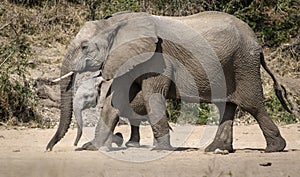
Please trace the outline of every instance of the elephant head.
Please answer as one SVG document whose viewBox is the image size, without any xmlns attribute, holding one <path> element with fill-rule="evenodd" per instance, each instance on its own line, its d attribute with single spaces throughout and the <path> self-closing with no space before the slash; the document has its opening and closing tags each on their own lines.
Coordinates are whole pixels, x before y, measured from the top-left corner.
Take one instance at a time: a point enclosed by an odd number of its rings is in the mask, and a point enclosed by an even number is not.
<svg viewBox="0 0 300 177">
<path fill-rule="evenodd" d="M 64 58 L 62 63 L 61 72 L 61 78 L 54 81 L 59 81 L 61 80 L 60 84 L 61 94 L 61 104 L 60 109 L 61 109 L 59 125 L 57 130 L 55 134 L 48 144 L 46 150 L 52 150 L 53 146 L 64 136 L 68 129 L 71 122 L 72 115 L 73 111 L 73 90 L 75 75 L 74 71 L 76 71 L 75 63 L 78 63 L 78 57 L 83 53 L 82 48 L 85 48 L 85 41 L 95 36 L 107 23 L 103 20 L 97 21 L 86 22 L 68 48 L 67 53 Z"/>
</svg>

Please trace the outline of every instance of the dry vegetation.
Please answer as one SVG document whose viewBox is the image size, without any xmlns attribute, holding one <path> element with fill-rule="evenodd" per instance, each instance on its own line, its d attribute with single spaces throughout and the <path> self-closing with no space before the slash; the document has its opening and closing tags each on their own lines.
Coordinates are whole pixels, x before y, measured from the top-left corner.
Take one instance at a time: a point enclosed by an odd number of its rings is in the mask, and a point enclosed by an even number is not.
<svg viewBox="0 0 300 177">
<path fill-rule="evenodd" d="M 299 122 L 300 88 L 300 37 L 299 33 L 300 21 L 300 4 L 297 0 L 261 1 L 252 0 L 242 1 L 233 0 L 213 1 L 205 0 L 199 1 L 191 0 L 163 1 L 157 0 L 153 1 L 145 0 L 107 0 L 103 1 L 95 0 L 5 0 L 0 2 L 0 121 L 3 125 L 10 124 L 27 123 L 33 121 L 39 126 L 50 127 L 54 124 L 46 124 L 56 116 L 54 122 L 56 122 L 58 109 L 56 96 L 43 96 L 38 88 L 33 87 L 39 85 L 38 81 L 56 77 L 59 75 L 59 67 L 67 46 L 85 21 L 102 18 L 115 12 L 127 10 L 136 11 L 144 11 L 159 15 L 188 15 L 207 10 L 217 10 L 233 14 L 247 22 L 255 31 L 265 49 L 267 63 L 280 80 L 287 87 L 289 101 L 294 112 L 293 116 L 284 112 L 279 102 L 272 91 L 272 83 L 267 75 L 263 73 L 263 77 L 265 88 L 266 104 L 272 116 L 279 122 Z M 197 123 L 203 123 L 208 118 L 204 115 L 186 115 L 199 117 Z M 240 111 L 237 117 L 240 118 L 245 114 Z M 51 103 L 42 101 L 50 97 Z M 178 112 L 171 110 L 172 114 L 177 116 Z M 207 106 L 203 105 L 201 109 L 208 110 Z"/>
</svg>

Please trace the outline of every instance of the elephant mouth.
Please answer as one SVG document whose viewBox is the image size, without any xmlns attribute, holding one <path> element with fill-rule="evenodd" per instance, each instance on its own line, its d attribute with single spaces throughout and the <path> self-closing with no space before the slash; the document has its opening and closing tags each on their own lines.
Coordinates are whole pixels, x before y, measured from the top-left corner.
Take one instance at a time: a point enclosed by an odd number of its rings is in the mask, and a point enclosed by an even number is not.
<svg viewBox="0 0 300 177">
<path fill-rule="evenodd" d="M 63 79 L 67 78 L 71 76 L 77 72 L 71 71 L 70 72 L 58 78 L 53 80 L 53 81 L 51 82 L 56 83 L 62 80 Z M 97 70 L 99 70 L 99 74 L 93 77 L 101 77 L 103 80 L 102 75 L 102 71 L 103 63 L 99 66 L 101 67 Z"/>
</svg>

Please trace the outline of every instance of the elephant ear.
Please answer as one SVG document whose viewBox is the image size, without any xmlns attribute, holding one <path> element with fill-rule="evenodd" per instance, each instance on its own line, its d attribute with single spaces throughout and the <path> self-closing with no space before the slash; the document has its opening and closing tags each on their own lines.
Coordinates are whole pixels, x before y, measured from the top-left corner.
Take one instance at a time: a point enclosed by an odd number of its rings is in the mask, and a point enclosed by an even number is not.
<svg viewBox="0 0 300 177">
<path fill-rule="evenodd" d="M 85 23 L 77 34 L 74 40 L 73 41 L 76 45 L 80 45 L 85 41 L 87 41 L 91 39 L 98 33 L 105 28 L 108 24 L 109 23 L 105 20 L 99 20 L 97 21 L 89 21 L 85 22 Z"/>
<path fill-rule="evenodd" d="M 102 74 L 103 78 L 107 80 L 115 78 L 126 73 L 137 65 L 145 62 L 153 56 L 155 52 L 158 40 L 155 23 L 153 20 L 152 16 L 144 16 L 140 17 L 135 17 L 126 20 L 126 23 L 122 22 L 118 24 L 114 27 L 116 28 L 121 25 L 117 33 L 114 37 L 112 46 L 107 58 L 103 65 L 103 69 Z"/>
</svg>

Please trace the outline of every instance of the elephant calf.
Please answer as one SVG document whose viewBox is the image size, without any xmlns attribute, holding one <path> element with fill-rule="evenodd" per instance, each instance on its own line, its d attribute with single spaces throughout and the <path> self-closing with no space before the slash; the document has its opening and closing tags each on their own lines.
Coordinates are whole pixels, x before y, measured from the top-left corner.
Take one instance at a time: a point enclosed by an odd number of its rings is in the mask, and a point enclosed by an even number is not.
<svg viewBox="0 0 300 177">
<path fill-rule="evenodd" d="M 77 135 L 74 144 L 76 147 L 82 135 L 83 123 L 82 114 L 85 109 L 88 109 L 92 107 L 94 108 L 96 107 L 99 95 L 99 87 L 103 79 L 104 78 L 97 76 L 99 77 L 94 77 L 85 81 L 81 82 L 74 96 L 73 106 L 74 112 L 75 117 L 77 122 Z M 112 142 L 120 146 L 123 144 L 123 137 L 121 133 L 116 133 L 113 137 Z"/>
</svg>

